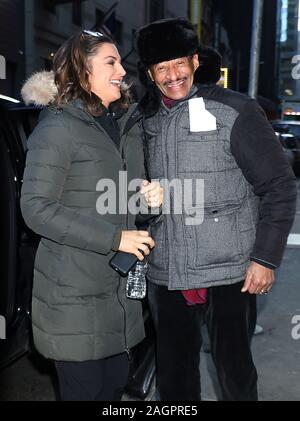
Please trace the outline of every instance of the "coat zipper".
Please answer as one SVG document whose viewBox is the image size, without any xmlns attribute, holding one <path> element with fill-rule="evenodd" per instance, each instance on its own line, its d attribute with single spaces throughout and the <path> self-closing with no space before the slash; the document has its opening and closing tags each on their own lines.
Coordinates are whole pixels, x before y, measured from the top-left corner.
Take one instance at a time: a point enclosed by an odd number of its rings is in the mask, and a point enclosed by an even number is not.
<svg viewBox="0 0 300 421">
<path fill-rule="evenodd" d="M 124 319 L 124 332 L 123 330 L 124 336 L 125 351 L 126 353 L 129 361 L 133 360 L 132 359 L 132 355 L 131 351 L 128 346 L 126 334 L 127 321 L 126 316 L 126 310 L 120 298 L 119 293 L 120 288 L 121 284 L 121 279 L 119 276 L 119 282 L 117 292 L 117 298 L 120 305 L 123 311 Z M 124 152 L 124 145 L 122 141 L 122 137 L 121 135 L 120 144 L 120 150 L 118 150 L 114 142 L 111 140 L 111 142 L 114 146 L 122 160 L 123 166 L 123 170 L 126 171 L 127 167 Z M 109 139 L 111 139 L 110 137 L 107 133 L 98 123 L 92 121 L 91 125 L 92 125 L 100 131 L 102 130 L 106 133 Z M 128 212 L 127 210 L 126 219 L 126 227 L 128 230 Z"/>
<path fill-rule="evenodd" d="M 126 331 L 127 321 L 126 314 L 126 310 L 119 296 L 117 293 L 119 302 L 123 310 L 124 318 L 124 337 L 125 347 L 125 351 L 127 354 L 128 360 L 131 361 L 132 359 L 132 355 L 131 351 L 128 346 L 127 342 Z M 124 145 L 122 145 L 121 154 L 123 162 L 123 170 L 126 171 L 127 169 L 127 167 L 124 152 Z M 126 228 L 128 231 L 128 222 L 129 224 L 128 217 L 128 211 L 127 209 L 126 218 Z M 119 281 L 118 292 L 119 294 L 119 291 L 121 283 L 121 278 L 119 278 Z"/>
<path fill-rule="evenodd" d="M 117 293 L 117 297 L 120 305 L 123 311 L 124 319 L 124 335 L 125 351 L 127 355 L 129 361 L 132 360 L 132 355 L 131 351 L 128 346 L 126 334 L 126 328 L 127 324 L 126 319 L 126 311 L 124 306 L 120 298 L 119 293 L 120 288 L 121 284 L 121 279 L 119 276 L 119 283 Z"/>
</svg>

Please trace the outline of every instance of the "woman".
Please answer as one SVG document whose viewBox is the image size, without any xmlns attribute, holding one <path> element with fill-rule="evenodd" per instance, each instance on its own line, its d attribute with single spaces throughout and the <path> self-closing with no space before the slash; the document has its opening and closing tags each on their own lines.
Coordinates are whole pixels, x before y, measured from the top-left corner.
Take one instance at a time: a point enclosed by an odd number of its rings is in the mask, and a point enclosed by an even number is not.
<svg viewBox="0 0 300 421">
<path fill-rule="evenodd" d="M 83 31 L 68 40 L 58 51 L 54 59 L 55 84 L 52 73 L 37 74 L 26 83 L 22 91 L 25 101 L 49 106 L 42 111 L 39 123 L 30 137 L 21 200 L 22 213 L 28 226 L 40 235 L 41 239 L 35 262 L 32 308 L 33 331 L 35 346 L 42 355 L 55 361 L 62 400 L 113 400 L 120 399 L 122 391 L 127 381 L 130 349 L 144 338 L 143 320 L 140 303 L 125 298 L 125 283 L 109 265 L 109 261 L 116 250 L 134 253 L 141 261 L 155 244 L 148 232 L 135 230 L 133 214 L 103 213 L 95 206 L 100 193 L 95 190 L 99 180 L 108 179 L 119 189 L 119 172 L 127 170 L 128 181 L 142 177 L 144 173 L 143 150 L 134 106 L 129 106 L 123 82 L 125 74 L 118 51 L 112 40 L 100 33 Z M 144 187 L 149 204 L 158 204 L 152 184 Z"/>
</svg>

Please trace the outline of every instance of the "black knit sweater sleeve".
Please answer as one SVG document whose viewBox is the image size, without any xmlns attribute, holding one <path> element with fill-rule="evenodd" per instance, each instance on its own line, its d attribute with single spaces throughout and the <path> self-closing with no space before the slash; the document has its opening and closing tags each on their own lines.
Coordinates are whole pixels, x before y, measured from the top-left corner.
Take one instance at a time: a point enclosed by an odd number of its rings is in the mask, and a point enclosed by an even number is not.
<svg viewBox="0 0 300 421">
<path fill-rule="evenodd" d="M 280 265 L 289 232 L 294 219 L 296 203 L 296 182 L 295 177 L 271 125 L 266 118 L 264 113 L 255 100 L 248 100 L 245 104 L 236 120 L 231 133 L 231 151 L 245 177 L 252 186 L 255 194 L 261 198 L 260 215 L 256 233 L 256 238 L 250 259 L 270 268 L 274 268 Z"/>
</svg>

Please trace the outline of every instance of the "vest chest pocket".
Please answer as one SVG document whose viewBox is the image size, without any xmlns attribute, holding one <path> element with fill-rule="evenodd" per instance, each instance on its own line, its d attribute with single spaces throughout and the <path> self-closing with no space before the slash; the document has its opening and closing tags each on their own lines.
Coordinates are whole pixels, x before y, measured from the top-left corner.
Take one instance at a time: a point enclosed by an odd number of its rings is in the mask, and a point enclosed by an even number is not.
<svg viewBox="0 0 300 421">
<path fill-rule="evenodd" d="M 186 140 L 189 141 L 193 142 L 206 141 L 216 140 L 219 134 L 219 130 L 217 128 L 216 130 L 204 131 L 196 132 L 192 132 L 188 130 Z"/>
<path fill-rule="evenodd" d="M 230 205 L 220 208 L 217 207 L 205 208 L 204 217 L 202 224 L 196 225 L 186 225 L 186 236 L 188 251 L 188 266 L 193 269 L 202 268 L 208 266 L 224 266 L 239 265 L 243 260 L 243 255 L 239 236 L 238 217 L 238 212 L 239 208 L 235 205 Z M 199 215 L 200 209 L 194 213 Z"/>
<path fill-rule="evenodd" d="M 221 141 L 223 127 L 218 124 L 216 130 L 196 132 L 191 132 L 189 127 L 183 127 L 177 141 L 177 163 L 179 173 L 202 172 L 214 172 L 218 169 L 217 166 L 216 157 L 219 153 L 220 141 L 223 145 L 222 139 Z"/>
<path fill-rule="evenodd" d="M 186 126 L 182 126 L 182 134 L 178 137 L 178 142 L 186 142 L 184 141 L 193 142 L 201 142 L 216 140 L 225 136 L 226 136 L 226 127 L 218 122 L 217 121 L 216 129 L 204 131 L 200 131 L 194 132 L 190 131 L 190 127 Z"/>
</svg>

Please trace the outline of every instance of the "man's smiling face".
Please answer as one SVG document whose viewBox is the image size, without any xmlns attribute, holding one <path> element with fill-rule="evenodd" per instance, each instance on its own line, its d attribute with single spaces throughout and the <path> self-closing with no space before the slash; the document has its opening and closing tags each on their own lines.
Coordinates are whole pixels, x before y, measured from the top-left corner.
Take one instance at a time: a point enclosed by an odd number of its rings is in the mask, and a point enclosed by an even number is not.
<svg viewBox="0 0 300 421">
<path fill-rule="evenodd" d="M 199 65 L 198 55 L 196 54 L 191 57 L 184 57 L 171 60 L 152 65 L 149 70 L 149 75 L 163 94 L 170 99 L 178 100 L 187 96 L 192 86 L 194 78 L 194 74 Z"/>
</svg>

